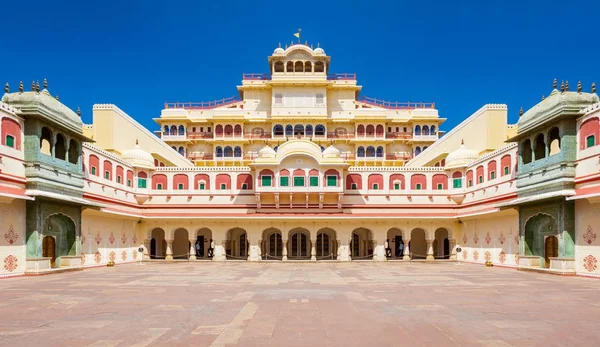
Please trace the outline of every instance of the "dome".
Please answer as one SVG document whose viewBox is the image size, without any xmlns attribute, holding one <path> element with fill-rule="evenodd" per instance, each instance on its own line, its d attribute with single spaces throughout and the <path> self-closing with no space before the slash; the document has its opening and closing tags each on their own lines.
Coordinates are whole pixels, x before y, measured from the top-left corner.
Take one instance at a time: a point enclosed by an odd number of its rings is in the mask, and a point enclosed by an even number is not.
<svg viewBox="0 0 600 347">
<path fill-rule="evenodd" d="M 276 156 L 276 152 L 270 146 L 266 145 L 266 146 L 259 150 L 258 155 L 259 153 L 259 157 L 266 158 L 273 158 Z"/>
<path fill-rule="evenodd" d="M 455 151 L 451 152 L 446 158 L 445 163 L 445 168 L 455 168 L 467 166 L 470 163 L 477 159 L 478 159 L 479 155 L 476 151 L 466 148 L 463 140 L 461 146 L 461 147 Z"/>
<path fill-rule="evenodd" d="M 323 156 L 326 158 L 336 158 L 340 156 L 340 152 L 337 148 L 332 145 L 331 145 L 323 151 Z"/>
<path fill-rule="evenodd" d="M 319 47 L 315 49 L 314 52 L 316 54 L 325 54 L 324 50 L 321 48 Z"/>
<path fill-rule="evenodd" d="M 145 151 L 140 148 L 137 139 L 136 144 L 134 148 L 129 150 L 124 151 L 121 156 L 123 159 L 129 162 L 136 167 L 155 168 L 153 156 L 149 153 Z"/>
<path fill-rule="evenodd" d="M 284 54 L 284 50 L 280 47 L 279 47 L 275 49 L 273 53 L 274 55 L 279 54 Z"/>
</svg>

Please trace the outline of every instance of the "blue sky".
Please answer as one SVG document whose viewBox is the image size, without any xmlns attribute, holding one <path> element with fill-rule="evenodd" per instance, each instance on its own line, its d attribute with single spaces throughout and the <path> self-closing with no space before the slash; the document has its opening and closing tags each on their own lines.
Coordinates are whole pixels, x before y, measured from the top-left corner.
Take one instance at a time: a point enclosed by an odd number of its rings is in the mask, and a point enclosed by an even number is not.
<svg viewBox="0 0 600 347">
<path fill-rule="evenodd" d="M 8 81 L 15 92 L 21 79 L 28 90 L 32 80 L 48 79 L 51 93 L 73 109 L 81 106 L 84 122 L 91 122 L 91 108 L 94 103 L 114 103 L 151 130 L 159 129 L 152 119 L 158 117 L 165 101 L 207 101 L 235 95 L 243 73 L 268 72 L 267 57 L 277 46 L 294 40 L 293 33 L 302 27 L 302 39 L 321 46 L 331 58 L 331 72 L 356 72 L 363 96 L 395 101 L 434 101 L 442 117 L 448 118 L 442 129 L 449 130 L 486 103 L 506 103 L 509 107 L 509 122 L 517 122 L 519 107 L 529 108 L 551 92 L 552 79 L 569 80 L 572 90 L 580 79 L 585 91 L 589 91 L 593 80 L 600 84 L 599 1 L 516 1 L 510 0 L 458 1 L 201 1 L 35 1 L 6 1 L 1 5 L 3 16 L 0 55 L 0 82 Z"/>
</svg>

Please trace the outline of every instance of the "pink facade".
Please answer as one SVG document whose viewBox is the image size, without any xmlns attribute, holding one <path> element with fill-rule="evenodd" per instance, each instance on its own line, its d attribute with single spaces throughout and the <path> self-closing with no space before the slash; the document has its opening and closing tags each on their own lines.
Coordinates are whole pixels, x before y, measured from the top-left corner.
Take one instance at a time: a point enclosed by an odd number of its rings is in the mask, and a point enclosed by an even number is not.
<svg viewBox="0 0 600 347">
<path fill-rule="evenodd" d="M 494 179 L 494 178 L 498 177 L 497 166 L 497 164 L 495 160 L 491 160 L 487 165 L 488 171 L 487 176 L 488 174 L 488 180 Z"/>
<path fill-rule="evenodd" d="M 414 190 L 423 190 L 427 189 L 427 179 L 425 175 L 423 174 L 413 174 L 411 177 L 411 189 Z"/>
<path fill-rule="evenodd" d="M 403 174 L 392 174 L 391 176 L 390 174 L 389 185 L 390 189 L 396 189 L 396 184 L 398 184 L 398 188 L 401 190 L 405 190 L 405 178 Z"/>
<path fill-rule="evenodd" d="M 441 189 L 445 190 L 449 187 L 447 187 L 448 183 L 448 179 L 447 175 L 443 174 L 434 174 L 432 178 L 432 189 L 437 190 Z"/>
<path fill-rule="evenodd" d="M 117 183 L 124 184 L 124 170 L 122 166 L 118 165 L 117 164 L 116 171 Z"/>
<path fill-rule="evenodd" d="M 94 155 L 90 155 L 89 158 L 89 174 L 100 176 L 99 172 L 100 168 L 100 165 L 98 156 Z"/>
<path fill-rule="evenodd" d="M 112 162 L 108 161 L 110 160 L 105 160 L 103 163 L 103 176 L 105 179 L 112 180 Z"/>
<path fill-rule="evenodd" d="M 511 158 L 510 154 L 505 154 L 507 155 L 502 156 L 500 163 L 501 163 L 501 176 L 508 175 L 506 174 L 511 174 L 512 169 L 511 168 Z"/>
<path fill-rule="evenodd" d="M 185 190 L 189 189 L 189 179 L 187 175 L 185 174 L 177 174 L 173 176 L 173 189 L 181 190 Z"/>
<path fill-rule="evenodd" d="M 383 176 L 380 174 L 370 174 L 368 177 L 368 189 L 373 190 L 380 190 L 384 189 L 383 184 Z"/>
<path fill-rule="evenodd" d="M 346 177 L 346 189 L 350 190 L 352 189 L 361 190 L 362 188 L 362 178 L 360 174 L 348 174 Z"/>
<path fill-rule="evenodd" d="M 231 189 L 231 178 L 229 174 L 218 174 L 216 177 L 216 189 L 219 190 L 227 190 Z"/>
<path fill-rule="evenodd" d="M 252 186 L 252 182 L 253 180 L 251 175 L 249 174 L 238 174 L 236 180 L 236 189 L 241 190 L 249 190 L 253 189 Z"/>
<path fill-rule="evenodd" d="M 590 136 L 594 136 L 593 141 L 595 145 L 599 143 L 600 139 L 599 140 L 600 134 L 600 123 L 599 118 L 594 117 L 587 120 L 581 124 L 579 132 L 579 138 L 580 150 L 588 148 L 588 139 Z"/>
<path fill-rule="evenodd" d="M 157 190 L 164 190 L 168 189 L 168 183 L 167 176 L 163 174 L 154 174 L 152 177 L 152 189 Z"/>
<path fill-rule="evenodd" d="M 13 140 L 13 148 L 18 149 L 16 150 L 21 150 L 21 144 L 22 132 L 20 124 L 14 120 L 10 118 L 4 117 L 1 123 L 2 145 L 7 145 L 9 135 Z"/>
<path fill-rule="evenodd" d="M 201 189 L 201 184 L 204 184 L 204 189 L 207 190 L 210 188 L 210 179 L 209 175 L 205 174 L 196 174 L 194 177 L 194 189 Z"/>
<path fill-rule="evenodd" d="M 481 165 L 479 165 L 476 169 L 476 182 L 473 183 L 476 185 L 482 183 L 485 181 L 484 172 L 484 167 Z"/>
</svg>

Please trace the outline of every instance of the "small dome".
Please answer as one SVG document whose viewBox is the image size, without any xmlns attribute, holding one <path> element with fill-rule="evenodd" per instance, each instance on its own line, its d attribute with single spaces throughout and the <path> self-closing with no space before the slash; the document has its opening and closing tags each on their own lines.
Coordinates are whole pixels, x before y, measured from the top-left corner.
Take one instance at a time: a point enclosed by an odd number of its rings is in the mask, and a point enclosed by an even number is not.
<svg viewBox="0 0 600 347">
<path fill-rule="evenodd" d="M 273 53 L 274 55 L 279 54 L 284 54 L 284 49 L 283 49 L 280 47 L 279 47 L 275 49 Z"/>
<path fill-rule="evenodd" d="M 324 50 L 321 48 L 319 47 L 315 49 L 314 52 L 316 54 L 325 54 Z"/>
<path fill-rule="evenodd" d="M 149 153 L 141 149 L 136 140 L 136 144 L 134 148 L 129 150 L 124 151 L 121 156 L 123 159 L 129 162 L 135 167 L 154 168 L 154 160 L 153 156 Z"/>
<path fill-rule="evenodd" d="M 331 145 L 323 151 L 323 156 L 326 158 L 336 158 L 340 156 L 340 152 L 337 148 L 332 145 Z"/>
<path fill-rule="evenodd" d="M 258 155 L 259 153 L 259 157 L 266 158 L 273 158 L 276 156 L 276 152 L 270 146 L 266 145 L 266 146 L 259 150 Z"/>
<path fill-rule="evenodd" d="M 455 151 L 451 152 L 446 158 L 445 165 L 446 168 L 453 168 L 464 167 L 475 160 L 478 159 L 479 155 L 476 151 L 466 148 L 463 141 L 460 148 Z"/>
</svg>

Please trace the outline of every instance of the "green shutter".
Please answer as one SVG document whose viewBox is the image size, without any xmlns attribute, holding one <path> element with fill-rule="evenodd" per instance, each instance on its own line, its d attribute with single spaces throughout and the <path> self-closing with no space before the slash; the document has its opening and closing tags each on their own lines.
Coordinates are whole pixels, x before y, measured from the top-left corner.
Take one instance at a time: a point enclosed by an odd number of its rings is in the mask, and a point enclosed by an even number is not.
<svg viewBox="0 0 600 347">
<path fill-rule="evenodd" d="M 351 183 L 351 188 L 352 190 L 356 190 L 357 188 L 357 184 L 355 183 Z"/>
<path fill-rule="evenodd" d="M 337 176 L 327 176 L 327 186 L 333 187 L 337 186 Z"/>
<path fill-rule="evenodd" d="M 289 185 L 289 177 L 287 176 L 280 176 L 280 186 L 283 187 L 288 187 Z"/>
<path fill-rule="evenodd" d="M 461 188 L 462 184 L 462 179 L 460 178 L 454 178 L 453 181 L 453 188 Z"/>
<path fill-rule="evenodd" d="M 92 165 L 91 170 L 92 175 L 96 175 L 96 167 L 93 167 Z"/>
<path fill-rule="evenodd" d="M 495 171 L 492 171 L 490 174 L 491 179 L 495 179 Z"/>
<path fill-rule="evenodd" d="M 199 188 L 201 190 L 205 190 L 205 183 L 200 183 Z"/>
<path fill-rule="evenodd" d="M 396 190 L 400 190 L 400 184 L 399 183 L 395 183 L 394 185 L 394 189 Z"/>
<path fill-rule="evenodd" d="M 421 190 L 421 185 L 422 184 L 418 183 L 416 185 L 416 190 Z"/>
<path fill-rule="evenodd" d="M 479 176 L 478 179 L 479 183 L 482 183 L 483 181 L 483 176 Z"/>
<path fill-rule="evenodd" d="M 117 176 L 117 183 L 121 183 L 121 177 L 119 176 Z"/>
<path fill-rule="evenodd" d="M 178 188 L 179 190 L 183 190 L 184 188 L 183 184 L 179 183 L 181 184 L 178 184 Z"/>
<path fill-rule="evenodd" d="M 127 182 L 127 186 L 130 187 L 131 187 L 132 183 L 131 180 L 128 180 Z"/>
<path fill-rule="evenodd" d="M 437 186 L 437 190 L 442 190 L 443 188 L 443 184 L 439 183 Z"/>
<path fill-rule="evenodd" d="M 472 180 L 469 180 L 468 182 L 468 186 L 471 187 L 472 187 L 473 183 Z"/>
<path fill-rule="evenodd" d="M 14 137 L 10 135 L 7 135 L 6 138 L 6 146 L 14 148 Z"/>
<path fill-rule="evenodd" d="M 587 145 L 586 149 L 587 148 L 595 146 L 595 136 L 593 135 L 591 135 L 586 138 Z"/>
<path fill-rule="evenodd" d="M 509 167 L 508 166 L 504 168 L 504 175 L 508 175 L 509 173 Z"/>
<path fill-rule="evenodd" d="M 295 187 L 300 186 L 305 186 L 305 181 L 303 176 L 297 176 L 293 178 L 293 183 Z"/>
<path fill-rule="evenodd" d="M 319 180 L 318 176 L 310 176 L 309 179 L 309 183 L 311 187 L 318 187 L 319 185 Z"/>
<path fill-rule="evenodd" d="M 138 178 L 138 187 L 141 188 L 146 188 L 146 179 L 144 178 Z"/>
<path fill-rule="evenodd" d="M 105 173 L 105 179 L 110 179 L 110 174 L 107 170 Z"/>
<path fill-rule="evenodd" d="M 157 184 L 157 190 L 162 190 L 162 184 Z"/>
<path fill-rule="evenodd" d="M 220 186 L 221 191 L 222 190 L 226 190 L 227 185 L 224 183 L 223 182 Z"/>
<path fill-rule="evenodd" d="M 272 176 L 264 175 L 266 176 L 261 176 L 261 185 L 264 187 L 271 187 L 272 185 Z"/>
</svg>

